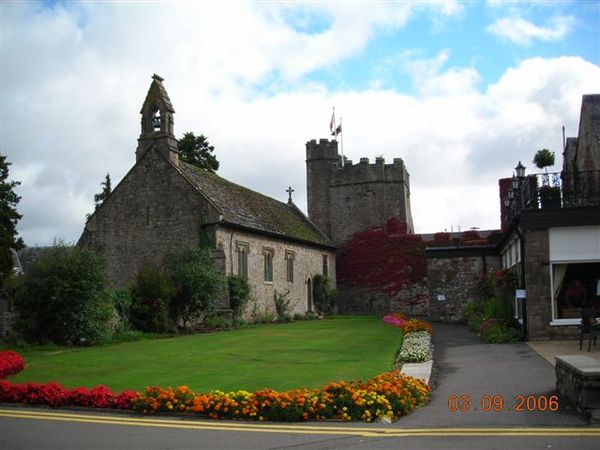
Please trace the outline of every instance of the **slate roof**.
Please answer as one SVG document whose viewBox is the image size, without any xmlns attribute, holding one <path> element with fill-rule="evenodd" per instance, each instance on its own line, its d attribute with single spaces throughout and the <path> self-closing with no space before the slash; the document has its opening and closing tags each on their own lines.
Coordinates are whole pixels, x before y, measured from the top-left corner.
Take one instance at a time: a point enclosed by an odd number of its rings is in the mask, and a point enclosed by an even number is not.
<svg viewBox="0 0 600 450">
<path fill-rule="evenodd" d="M 192 185 L 202 192 L 220 210 L 225 224 L 251 229 L 260 232 L 285 238 L 333 248 L 333 243 L 292 203 L 284 203 L 229 181 L 213 173 L 207 172 L 180 160 L 176 167 Z"/>
</svg>

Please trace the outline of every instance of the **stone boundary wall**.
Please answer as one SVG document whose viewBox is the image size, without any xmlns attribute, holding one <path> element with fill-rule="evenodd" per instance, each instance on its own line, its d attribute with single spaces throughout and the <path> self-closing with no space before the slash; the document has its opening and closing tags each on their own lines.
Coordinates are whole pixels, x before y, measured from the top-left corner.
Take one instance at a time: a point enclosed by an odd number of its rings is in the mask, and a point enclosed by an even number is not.
<svg viewBox="0 0 600 450">
<path fill-rule="evenodd" d="M 400 312 L 410 316 L 427 316 L 428 290 L 427 281 L 413 284 L 401 290 L 398 294 L 391 298 L 387 295 L 383 293 L 375 292 L 362 288 L 338 285 L 338 313 L 346 314 L 384 315 L 390 312 Z"/>
<path fill-rule="evenodd" d="M 429 315 L 432 320 L 453 322 L 462 320 L 462 310 L 465 305 L 480 299 L 477 283 L 481 273 L 501 269 L 501 261 L 499 256 L 495 254 L 494 246 L 474 246 L 470 247 L 454 247 L 426 248 L 427 264 L 427 277 L 429 289 L 429 298 L 428 307 Z"/>
<path fill-rule="evenodd" d="M 565 396 L 570 400 L 575 403 L 578 412 L 584 416 L 591 423 L 600 423 L 600 362 L 587 356 L 581 355 L 568 355 L 566 356 L 556 356 L 556 363 L 555 367 L 556 377 L 556 389 L 558 393 Z"/>
</svg>

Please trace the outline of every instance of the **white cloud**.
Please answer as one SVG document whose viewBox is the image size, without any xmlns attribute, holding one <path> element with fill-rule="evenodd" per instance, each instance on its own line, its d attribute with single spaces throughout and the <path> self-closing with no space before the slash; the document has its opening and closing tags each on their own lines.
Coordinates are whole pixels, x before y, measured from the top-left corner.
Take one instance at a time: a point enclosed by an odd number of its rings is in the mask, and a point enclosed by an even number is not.
<svg viewBox="0 0 600 450">
<path fill-rule="evenodd" d="M 445 49 L 432 59 L 415 60 L 402 66 L 411 74 L 418 91 L 414 96 L 374 87 L 364 90 L 339 90 L 333 94 L 317 82 L 305 83 L 301 76 L 360 52 L 381 28 L 402 26 L 409 19 L 416 4 L 376 3 L 370 8 L 319 6 L 327 20 L 309 34 L 311 16 L 301 25 L 289 23 L 282 5 L 277 10 L 253 3 L 202 4 L 198 9 L 175 8 L 156 2 L 149 8 L 138 8 L 133 3 L 91 3 L 59 5 L 49 12 L 32 3 L 2 4 L 2 96 L 1 149 L 12 163 L 12 178 L 22 180 L 19 229 L 27 244 L 48 244 L 56 237 L 76 241 L 105 174 L 110 171 L 114 186 L 132 166 L 139 132 L 139 111 L 154 72 L 162 75 L 176 110 L 175 127 L 177 135 L 189 130 L 207 135 L 222 163 L 221 176 L 285 201 L 289 183 L 296 189 L 294 200 L 305 209 L 305 141 L 327 136 L 332 104 L 343 115 L 345 152 L 351 159 L 382 154 L 388 159 L 403 157 L 411 176 L 413 214 L 418 232 L 438 231 L 456 224 L 485 228 L 498 226 L 497 178 L 508 175 L 520 158 L 526 164 L 538 147 L 559 148 L 552 131 L 565 121 L 570 134 L 576 133 L 581 94 L 595 92 L 600 68 L 579 58 L 530 59 L 506 71 L 498 82 L 482 89 L 480 77 L 474 67 L 446 67 L 452 55 Z M 272 79 L 268 95 L 261 87 Z"/>
<path fill-rule="evenodd" d="M 520 45 L 528 45 L 533 41 L 537 40 L 544 41 L 558 41 L 564 38 L 571 30 L 575 22 L 575 18 L 571 16 L 556 16 L 549 20 L 546 26 L 539 26 L 517 15 L 512 16 L 499 19 L 487 27 L 487 31 L 491 33 Z"/>
</svg>

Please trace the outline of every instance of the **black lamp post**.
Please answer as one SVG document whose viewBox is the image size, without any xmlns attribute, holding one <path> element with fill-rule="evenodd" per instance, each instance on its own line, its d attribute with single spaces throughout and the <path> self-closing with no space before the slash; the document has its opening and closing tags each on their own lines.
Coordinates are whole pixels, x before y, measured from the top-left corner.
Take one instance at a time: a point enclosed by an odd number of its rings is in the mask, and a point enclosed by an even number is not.
<svg viewBox="0 0 600 450">
<path fill-rule="evenodd" d="M 521 263 L 520 266 L 520 279 L 518 282 L 519 287 L 524 290 L 526 289 L 525 262 L 525 237 L 518 224 L 515 230 L 519 239 Z M 528 327 L 527 306 L 526 299 L 521 299 L 522 332 L 522 337 L 523 341 L 526 341 L 528 337 Z M 520 160 L 518 164 L 515 168 L 517 178 L 513 177 L 513 186 L 516 179 L 517 185 L 521 185 L 525 177 L 525 165 L 524 167 Z M 521 204 L 522 209 L 524 206 L 524 195 L 523 191 L 520 196 Z"/>
<path fill-rule="evenodd" d="M 521 161 L 519 161 L 518 165 L 515 167 L 516 175 L 518 179 L 521 179 L 525 177 L 525 171 L 526 167 L 522 165 Z"/>
</svg>

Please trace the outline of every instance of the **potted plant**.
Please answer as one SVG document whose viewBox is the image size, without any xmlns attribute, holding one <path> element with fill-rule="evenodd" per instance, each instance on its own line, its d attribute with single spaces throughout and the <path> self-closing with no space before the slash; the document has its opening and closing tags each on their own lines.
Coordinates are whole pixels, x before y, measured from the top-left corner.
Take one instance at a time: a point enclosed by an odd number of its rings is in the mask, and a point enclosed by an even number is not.
<svg viewBox="0 0 600 450">
<path fill-rule="evenodd" d="M 537 151 L 532 162 L 540 169 L 544 169 L 545 173 L 542 186 L 539 190 L 541 206 L 543 208 L 560 208 L 561 204 L 561 196 L 560 187 L 556 186 L 550 186 L 549 179 L 548 170 L 547 168 L 554 165 L 555 161 L 555 154 L 549 150 L 544 148 Z"/>
</svg>

